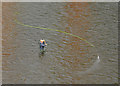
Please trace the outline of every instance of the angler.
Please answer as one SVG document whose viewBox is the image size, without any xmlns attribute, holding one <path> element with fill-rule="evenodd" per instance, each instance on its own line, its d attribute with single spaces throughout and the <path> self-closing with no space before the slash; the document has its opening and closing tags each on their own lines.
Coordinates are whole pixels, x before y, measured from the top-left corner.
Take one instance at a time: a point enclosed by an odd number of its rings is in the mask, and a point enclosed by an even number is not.
<svg viewBox="0 0 120 86">
<path fill-rule="evenodd" d="M 41 39 L 40 42 L 40 50 L 44 50 L 45 46 L 47 46 L 47 44 L 45 40 Z"/>
</svg>

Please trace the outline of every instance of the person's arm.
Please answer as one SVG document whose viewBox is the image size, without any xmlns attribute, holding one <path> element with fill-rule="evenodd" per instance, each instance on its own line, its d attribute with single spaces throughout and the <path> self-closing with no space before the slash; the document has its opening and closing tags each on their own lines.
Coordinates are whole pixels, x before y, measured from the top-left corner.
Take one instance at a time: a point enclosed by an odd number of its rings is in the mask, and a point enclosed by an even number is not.
<svg viewBox="0 0 120 86">
<path fill-rule="evenodd" d="M 45 45 L 47 45 L 47 42 L 45 42 Z"/>
</svg>

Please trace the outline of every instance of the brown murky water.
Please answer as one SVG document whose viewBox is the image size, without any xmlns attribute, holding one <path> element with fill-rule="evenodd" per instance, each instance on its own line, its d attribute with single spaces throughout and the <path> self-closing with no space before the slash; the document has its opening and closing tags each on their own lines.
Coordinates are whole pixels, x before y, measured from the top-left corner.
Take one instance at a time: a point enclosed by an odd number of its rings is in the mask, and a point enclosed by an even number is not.
<svg viewBox="0 0 120 86">
<path fill-rule="evenodd" d="M 22 2 L 20 3 L 3 3 L 3 28 L 2 35 L 3 39 L 2 44 L 2 53 L 3 61 L 2 59 L 3 80 L 3 84 L 13 83 L 16 84 L 111 84 L 118 83 L 118 57 L 117 53 L 118 53 L 117 49 L 118 43 L 118 27 L 117 23 L 118 9 L 118 3 L 41 3 L 43 2 L 35 3 Z M 60 33 L 55 31 L 44 30 L 37 28 L 32 28 L 17 24 L 14 20 L 15 19 L 27 25 L 44 27 L 46 28 L 64 31 L 81 37 L 92 43 L 96 47 L 91 47 L 88 43 L 73 36 L 68 35 L 64 33 Z M 41 55 L 38 42 L 42 37 L 49 43 L 44 54 Z M 100 59 L 97 58 L 99 54 Z"/>
</svg>

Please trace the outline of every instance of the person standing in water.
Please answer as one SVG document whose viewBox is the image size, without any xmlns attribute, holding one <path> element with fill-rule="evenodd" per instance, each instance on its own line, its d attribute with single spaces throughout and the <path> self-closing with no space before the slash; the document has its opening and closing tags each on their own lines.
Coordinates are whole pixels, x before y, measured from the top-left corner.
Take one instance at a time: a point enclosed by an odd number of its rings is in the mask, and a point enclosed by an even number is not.
<svg viewBox="0 0 120 86">
<path fill-rule="evenodd" d="M 41 39 L 40 42 L 40 49 L 43 50 L 44 50 L 44 48 L 47 44 L 45 40 Z"/>
</svg>

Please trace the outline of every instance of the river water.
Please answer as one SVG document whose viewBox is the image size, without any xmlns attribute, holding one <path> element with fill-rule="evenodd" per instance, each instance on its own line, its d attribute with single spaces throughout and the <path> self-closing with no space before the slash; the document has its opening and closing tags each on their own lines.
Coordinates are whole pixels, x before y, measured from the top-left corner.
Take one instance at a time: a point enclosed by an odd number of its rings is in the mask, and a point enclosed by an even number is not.
<svg viewBox="0 0 120 86">
<path fill-rule="evenodd" d="M 118 22 L 117 24 L 118 16 L 118 4 L 116 3 L 74 3 L 66 3 L 58 2 L 60 3 L 44 2 L 28 2 L 10 3 L 4 2 L 3 5 L 2 17 L 3 21 L 2 38 L 3 38 L 2 45 L 2 71 L 3 69 L 2 76 L 2 83 L 5 84 L 113 84 L 118 83 Z M 86 40 L 94 45 L 96 47 L 93 47 L 85 41 L 71 35 L 66 34 L 55 31 L 48 30 L 44 30 L 39 28 L 34 28 L 22 25 L 15 22 L 14 19 L 24 24 L 32 26 L 47 28 L 51 29 L 64 31 L 78 36 Z M 43 38 L 46 40 L 48 44 L 44 53 L 42 54 L 40 53 L 39 44 L 39 40 Z"/>
</svg>

